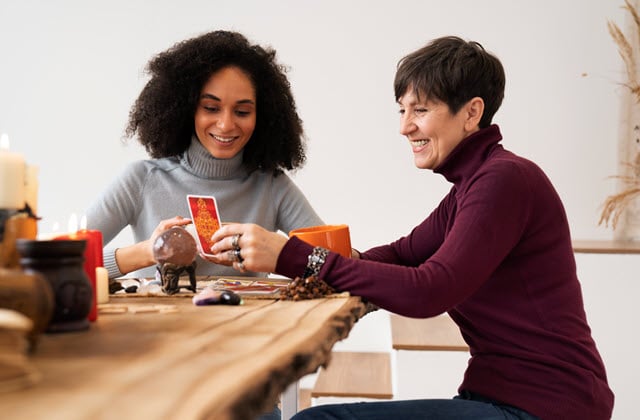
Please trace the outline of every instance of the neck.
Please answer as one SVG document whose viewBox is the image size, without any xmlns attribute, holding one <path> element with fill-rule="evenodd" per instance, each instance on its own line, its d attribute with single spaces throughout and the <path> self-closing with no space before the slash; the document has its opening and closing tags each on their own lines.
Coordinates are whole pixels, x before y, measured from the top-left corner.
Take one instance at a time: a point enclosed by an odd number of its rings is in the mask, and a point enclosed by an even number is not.
<svg viewBox="0 0 640 420">
<path fill-rule="evenodd" d="M 218 159 L 211 155 L 209 151 L 205 148 L 194 135 L 189 147 L 180 158 L 181 163 L 188 171 L 197 176 L 202 178 L 223 179 L 229 179 L 241 177 L 247 175 L 247 171 L 243 164 L 243 155 L 242 151 L 230 159 Z"/>
</svg>

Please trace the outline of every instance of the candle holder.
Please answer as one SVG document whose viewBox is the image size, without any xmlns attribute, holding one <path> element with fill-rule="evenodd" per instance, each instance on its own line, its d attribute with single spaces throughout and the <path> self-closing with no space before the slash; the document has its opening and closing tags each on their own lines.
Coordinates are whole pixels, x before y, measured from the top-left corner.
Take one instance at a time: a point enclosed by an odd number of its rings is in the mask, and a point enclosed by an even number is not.
<svg viewBox="0 0 640 420">
<path fill-rule="evenodd" d="M 0 267 L 9 268 L 19 268 L 19 256 L 15 244 L 16 240 L 20 238 L 29 239 L 35 239 L 37 235 L 37 222 L 39 218 L 35 215 L 27 204 L 24 208 L 19 210 L 5 209 L 0 209 Z"/>
<path fill-rule="evenodd" d="M 86 240 L 46 240 L 42 241 L 23 239 L 18 239 L 15 244 L 20 255 L 20 264 L 26 273 L 35 272 L 42 274 L 51 286 L 55 300 L 53 315 L 46 332 L 63 332 L 84 330 L 89 328 L 88 315 L 91 309 L 93 300 L 93 292 L 87 275 L 83 267 L 84 258 L 83 253 L 86 247 Z"/>
<path fill-rule="evenodd" d="M 9 269 L 0 267 L 0 308 L 9 309 L 19 312 L 31 319 L 33 323 L 33 327 L 28 336 L 30 347 L 29 351 L 34 351 L 40 334 L 46 331 L 52 316 L 54 306 L 54 300 L 53 293 L 49 284 L 45 278 L 40 273 L 26 273 L 19 269 Z"/>
<path fill-rule="evenodd" d="M 0 267 L 10 267 L 10 255 L 14 246 L 13 241 L 8 238 L 5 239 L 5 235 L 6 225 L 8 221 L 16 212 L 13 210 L 8 209 L 0 208 Z"/>
<path fill-rule="evenodd" d="M 196 264 L 197 246 L 194 238 L 183 227 L 175 226 L 160 234 L 154 242 L 153 247 L 154 258 L 158 261 L 157 270 L 157 274 L 160 278 L 162 283 L 162 291 L 170 295 L 178 293 L 181 287 L 179 283 L 180 275 L 184 272 L 188 273 L 190 285 L 186 288 L 196 293 L 196 274 L 195 276 Z"/>
</svg>

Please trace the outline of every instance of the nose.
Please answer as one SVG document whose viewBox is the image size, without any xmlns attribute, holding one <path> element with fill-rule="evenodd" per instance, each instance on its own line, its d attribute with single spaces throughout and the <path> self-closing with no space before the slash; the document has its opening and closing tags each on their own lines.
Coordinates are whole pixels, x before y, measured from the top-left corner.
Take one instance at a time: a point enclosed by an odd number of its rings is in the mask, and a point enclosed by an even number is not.
<svg viewBox="0 0 640 420">
<path fill-rule="evenodd" d="M 231 113 L 229 112 L 223 112 L 221 113 L 220 113 L 219 117 L 216 123 L 217 127 L 221 129 L 223 131 L 228 131 L 232 129 L 234 125 L 233 117 Z"/>
<path fill-rule="evenodd" d="M 408 135 L 415 130 L 416 127 L 409 115 L 409 113 L 405 113 L 400 115 L 400 134 L 406 136 Z"/>
</svg>

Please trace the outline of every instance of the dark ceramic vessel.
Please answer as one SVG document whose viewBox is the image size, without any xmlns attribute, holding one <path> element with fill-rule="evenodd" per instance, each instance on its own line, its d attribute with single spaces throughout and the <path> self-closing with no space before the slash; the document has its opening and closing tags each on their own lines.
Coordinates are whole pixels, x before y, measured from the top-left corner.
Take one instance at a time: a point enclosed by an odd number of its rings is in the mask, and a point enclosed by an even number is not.
<svg viewBox="0 0 640 420">
<path fill-rule="evenodd" d="M 25 273 L 34 272 L 42 274 L 49 283 L 53 292 L 55 301 L 53 315 L 46 332 L 60 332 L 84 330 L 89 327 L 88 315 L 91 309 L 93 295 L 90 281 L 83 268 L 86 240 L 34 240 L 20 239 L 15 242 L 20 258 L 20 264 Z"/>
<path fill-rule="evenodd" d="M 7 269 L 0 267 L 0 308 L 10 309 L 21 313 L 30 318 L 33 323 L 33 328 L 28 337 L 31 352 L 35 349 L 39 335 L 44 332 L 48 327 L 53 314 L 54 302 L 53 292 L 47 280 L 39 273 L 26 273 L 19 269 Z"/>
</svg>

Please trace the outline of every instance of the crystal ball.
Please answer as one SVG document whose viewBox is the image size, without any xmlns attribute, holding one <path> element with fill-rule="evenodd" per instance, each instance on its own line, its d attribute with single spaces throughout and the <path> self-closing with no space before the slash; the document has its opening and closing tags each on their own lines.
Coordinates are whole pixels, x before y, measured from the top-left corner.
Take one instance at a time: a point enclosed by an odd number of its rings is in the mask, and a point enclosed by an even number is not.
<svg viewBox="0 0 640 420">
<path fill-rule="evenodd" d="M 153 247 L 154 257 L 158 263 L 171 263 L 180 266 L 185 266 L 189 265 L 195 260 L 197 253 L 197 245 L 192 235 L 183 228 L 178 226 L 175 226 L 161 233 L 154 242 Z"/>
</svg>

